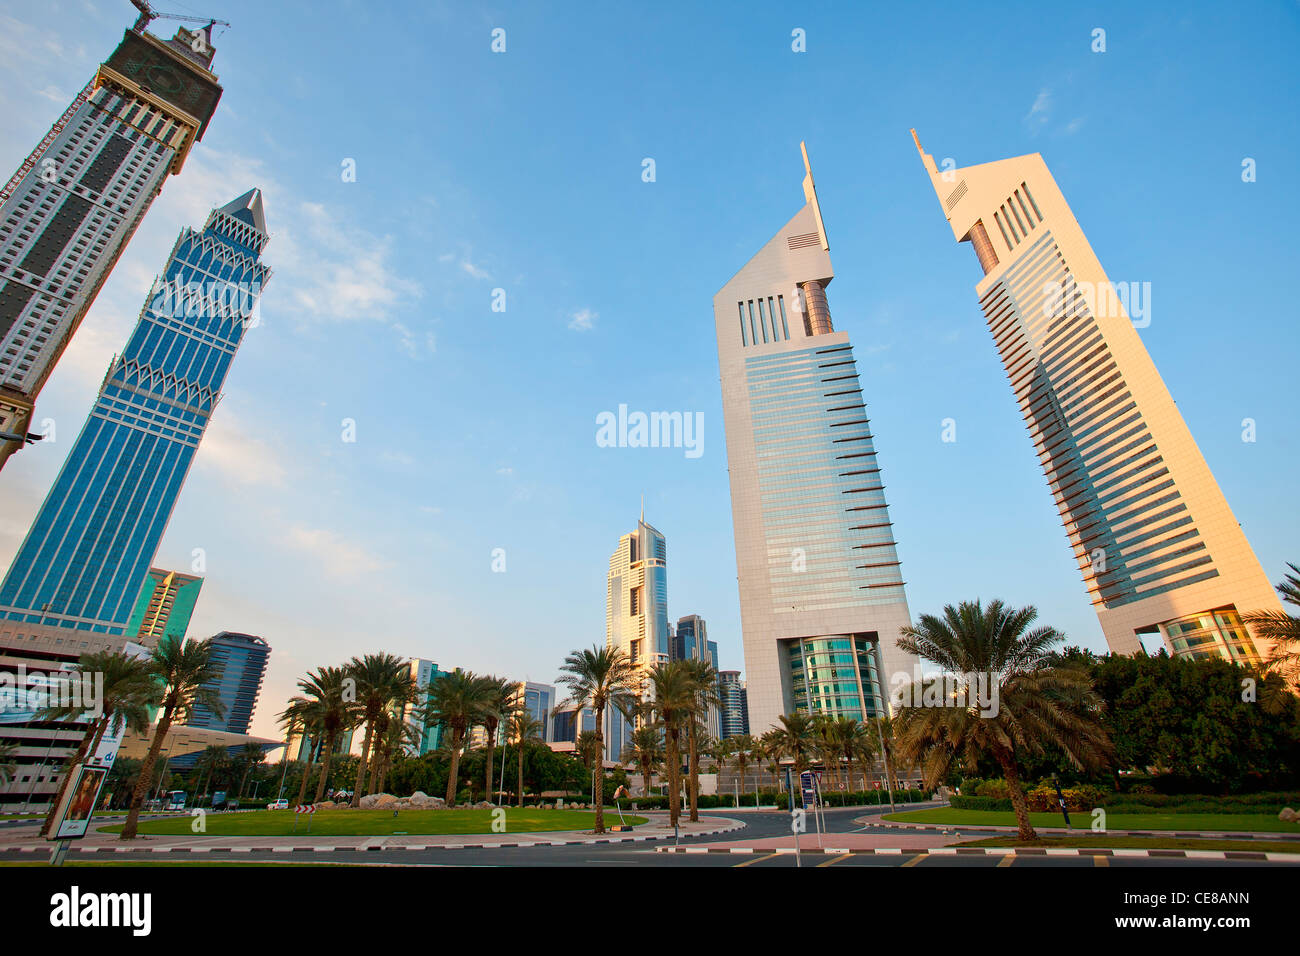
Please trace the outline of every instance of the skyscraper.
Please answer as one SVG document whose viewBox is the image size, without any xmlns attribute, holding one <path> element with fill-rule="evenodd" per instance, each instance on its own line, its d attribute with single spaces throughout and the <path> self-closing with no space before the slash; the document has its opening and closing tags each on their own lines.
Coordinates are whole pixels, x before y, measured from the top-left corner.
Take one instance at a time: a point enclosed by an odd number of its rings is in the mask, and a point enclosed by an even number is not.
<svg viewBox="0 0 1300 956">
<path fill-rule="evenodd" d="M 160 40 L 141 30 L 129 32 L 0 192 L 0 432 L 20 435 L 29 430 L 35 400 L 108 275 L 169 174 L 179 173 L 193 144 L 203 136 L 223 91 L 210 67 L 214 53 L 208 28 L 192 32 L 182 27 L 171 41 Z M 0 440 L 0 468 L 22 442 Z"/>
<path fill-rule="evenodd" d="M 423 715 L 428 701 L 429 686 L 448 672 L 440 669 L 436 662 L 426 659 L 410 659 L 409 664 L 409 674 L 417 692 L 415 701 L 404 706 L 404 720 L 415 732 L 420 741 L 410 748 L 418 756 L 437 749 L 441 744 L 442 725 L 426 721 Z"/>
<path fill-rule="evenodd" d="M 201 704 L 195 706 L 194 711 L 186 725 L 192 727 L 205 728 L 246 735 L 258 699 L 270 652 L 269 643 L 259 636 L 223 631 L 212 638 L 212 662 L 220 668 L 220 676 L 209 686 L 223 703 L 223 713 L 219 716 Z"/>
<path fill-rule="evenodd" d="M 607 647 L 620 649 L 642 669 L 670 660 L 669 625 L 667 611 L 666 541 L 663 535 L 644 521 L 642 516 L 635 530 L 622 536 L 610 559 L 607 581 Z"/>
<path fill-rule="evenodd" d="M 1140 634 L 1159 634 L 1170 653 L 1251 661 L 1269 649 L 1257 646 L 1239 615 L 1248 610 L 1281 610 L 1279 602 L 1146 349 L 1129 313 L 1150 315 L 1139 284 L 1112 284 L 1039 153 L 941 171 L 913 138 L 956 240 L 971 243 L 984 274 L 975 289 L 1111 651 L 1128 654 L 1142 650 Z"/>
<path fill-rule="evenodd" d="M 606 646 L 621 651 L 636 665 L 643 678 L 655 664 L 669 662 L 671 655 L 671 642 L 667 608 L 666 540 L 662 534 L 645 522 L 643 513 L 635 530 L 622 536 L 610 559 L 607 585 Z M 608 760 L 617 760 L 633 729 L 618 712 L 607 714 L 606 752 Z"/>
<path fill-rule="evenodd" d="M 557 703 L 557 691 L 555 686 L 537 682 L 526 681 L 517 683 L 516 692 L 518 699 L 524 710 L 539 723 L 538 738 L 544 742 L 550 742 L 552 730 L 551 718 Z"/>
<path fill-rule="evenodd" d="M 897 631 L 911 621 L 866 407 L 865 393 L 847 333 L 834 331 L 825 290 L 833 277 L 827 236 L 805 149 L 804 205 L 713 298 L 721 377 L 750 717 L 755 733 L 766 732 L 782 713 L 798 711 L 865 718 L 882 709 L 880 681 L 899 671 L 910 672 L 912 658 L 896 648 Z"/>
<path fill-rule="evenodd" d="M 163 272 L 163 283 L 152 293 L 122 354 L 113 359 L 89 416 L 0 588 L 0 619 L 113 635 L 123 634 L 174 505 L 270 270 L 259 260 L 267 238 L 260 191 L 254 189 L 210 214 L 202 233 L 187 227 L 178 238 Z"/>
<path fill-rule="evenodd" d="M 749 733 L 749 726 L 746 697 L 746 688 L 739 671 L 727 670 L 719 673 L 719 695 L 722 701 L 721 714 L 721 737 L 726 738 Z"/>
<path fill-rule="evenodd" d="M 124 632 L 135 642 L 152 649 L 164 638 L 183 639 L 188 629 L 193 610 L 203 583 L 202 577 L 152 567 L 147 573 Z"/>
</svg>

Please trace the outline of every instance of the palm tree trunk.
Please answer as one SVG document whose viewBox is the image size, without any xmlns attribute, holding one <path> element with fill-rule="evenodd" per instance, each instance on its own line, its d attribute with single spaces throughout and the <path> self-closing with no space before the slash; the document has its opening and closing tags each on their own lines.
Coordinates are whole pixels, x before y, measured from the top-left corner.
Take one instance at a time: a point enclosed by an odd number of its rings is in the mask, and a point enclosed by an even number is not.
<svg viewBox="0 0 1300 956">
<path fill-rule="evenodd" d="M 648 764 L 647 766 L 643 766 L 643 794 L 646 798 L 650 796 L 650 792 L 652 771 Z"/>
<path fill-rule="evenodd" d="M 680 758 L 678 743 L 678 729 L 674 726 L 667 734 L 666 759 L 669 784 L 669 798 L 670 826 L 677 827 L 680 815 L 680 796 L 679 792 Z"/>
<path fill-rule="evenodd" d="M 318 755 L 321 742 L 318 740 L 314 747 L 309 750 L 307 767 L 304 770 L 296 803 L 296 805 L 302 805 L 305 800 L 306 791 L 311 777 L 315 759 Z"/>
<path fill-rule="evenodd" d="M 366 732 L 364 736 L 362 756 L 357 766 L 357 778 L 355 782 L 351 804 L 352 809 L 358 807 L 365 783 L 366 773 L 372 741 L 374 719 L 366 719 Z"/>
<path fill-rule="evenodd" d="M 998 751 L 996 758 L 1003 772 L 1008 791 L 1017 820 L 1018 830 L 1018 839 L 1025 842 L 1037 842 L 1037 835 L 1030 823 L 1027 803 L 1017 770 L 1014 754 L 1008 751 Z"/>
<path fill-rule="evenodd" d="M 39 836 L 47 836 L 55 823 L 54 817 L 67 789 L 70 785 L 73 774 L 71 771 L 84 760 L 87 754 L 93 752 L 91 745 L 92 740 L 97 744 L 109 719 L 109 715 L 104 715 L 89 725 L 61 780 L 60 784 L 43 824 Z"/>
<path fill-rule="evenodd" d="M 605 833 L 603 809 L 604 790 L 603 757 L 604 750 L 603 729 L 604 707 L 595 710 L 596 726 L 595 781 L 593 793 L 593 802 L 595 806 L 595 834 Z"/>
<path fill-rule="evenodd" d="M 693 714 L 688 731 L 688 776 L 689 818 L 690 822 L 698 822 L 699 818 L 698 811 L 698 765 L 699 759 L 697 733 L 697 725 Z"/>
<path fill-rule="evenodd" d="M 165 706 L 155 731 L 154 737 L 140 769 L 140 774 L 134 789 L 127 818 L 120 835 L 120 840 L 129 840 L 137 837 L 139 816 L 143 803 L 151 784 L 152 772 L 173 718 L 173 712 L 176 705 L 173 701 Z"/>
<path fill-rule="evenodd" d="M 524 786 L 524 755 L 523 740 L 521 739 L 518 746 L 518 789 L 517 806 L 523 808 Z"/>
<path fill-rule="evenodd" d="M 459 768 L 461 735 L 453 728 L 452 749 L 450 760 L 448 780 L 445 802 L 448 808 L 455 807 L 457 777 Z"/>
<path fill-rule="evenodd" d="M 493 769 L 494 755 L 494 748 L 495 728 L 488 732 L 486 759 L 486 799 L 491 803 L 496 803 L 493 799 L 494 781 Z"/>
<path fill-rule="evenodd" d="M 323 764 L 315 795 L 314 804 L 322 801 L 324 791 L 328 781 L 332 756 L 336 740 L 336 735 L 333 731 L 327 735 Z"/>
</svg>

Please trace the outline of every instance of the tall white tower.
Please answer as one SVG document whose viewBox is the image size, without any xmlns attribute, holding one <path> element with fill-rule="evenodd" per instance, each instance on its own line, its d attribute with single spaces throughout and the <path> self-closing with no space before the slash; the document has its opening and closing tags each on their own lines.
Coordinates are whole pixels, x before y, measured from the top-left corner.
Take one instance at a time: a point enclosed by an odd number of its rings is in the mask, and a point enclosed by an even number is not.
<svg viewBox="0 0 1300 956">
<path fill-rule="evenodd" d="M 826 233 L 805 148 L 804 206 L 713 298 L 722 388 L 750 721 L 755 735 L 767 731 L 781 714 L 795 711 L 867 719 L 882 711 L 892 674 L 911 671 L 913 659 L 896 646 L 899 629 L 910 623 L 901 569 L 866 407 L 865 393 L 847 333 L 834 331 L 825 289 L 833 277 Z"/>
<path fill-rule="evenodd" d="M 1159 635 L 1172 654 L 1253 662 L 1271 649 L 1258 645 L 1240 619 L 1243 611 L 1281 609 L 1278 599 L 1150 357 L 1130 313 L 1138 317 L 1141 288 L 1113 286 L 1039 153 L 942 172 L 912 134 L 955 239 L 971 243 L 984 274 L 975 289 L 1109 646 L 1117 654 L 1141 651 L 1140 634 Z"/>
</svg>

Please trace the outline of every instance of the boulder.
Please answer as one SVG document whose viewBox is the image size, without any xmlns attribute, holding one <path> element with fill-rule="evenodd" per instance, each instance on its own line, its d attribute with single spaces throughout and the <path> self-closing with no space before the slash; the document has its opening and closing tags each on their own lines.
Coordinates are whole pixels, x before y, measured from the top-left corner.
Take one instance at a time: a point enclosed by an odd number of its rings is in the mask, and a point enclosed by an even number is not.
<svg viewBox="0 0 1300 956">
<path fill-rule="evenodd" d="M 326 801 L 319 802 L 314 804 L 314 809 L 318 811 L 325 810 L 331 810 L 338 809 L 339 805 L 333 801 L 326 800 Z"/>
<path fill-rule="evenodd" d="M 1284 822 L 1300 822 L 1300 814 L 1289 807 L 1284 807 L 1279 814 L 1279 819 Z"/>
<path fill-rule="evenodd" d="M 360 809 L 380 809 L 389 808 L 396 804 L 398 798 L 390 794 L 384 793 L 366 795 L 362 797 L 359 802 Z"/>
</svg>

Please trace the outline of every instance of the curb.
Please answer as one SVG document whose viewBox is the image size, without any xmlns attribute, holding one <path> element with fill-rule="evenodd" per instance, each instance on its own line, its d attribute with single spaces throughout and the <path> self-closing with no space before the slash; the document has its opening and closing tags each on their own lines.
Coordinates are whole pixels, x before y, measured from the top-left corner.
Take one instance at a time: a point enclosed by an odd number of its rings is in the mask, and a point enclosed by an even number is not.
<svg viewBox="0 0 1300 956">
<path fill-rule="evenodd" d="M 1157 830 L 1109 830 L 1105 833 L 1112 836 L 1159 836 L 1178 838 L 1300 841 L 1300 834 L 1253 832 L 1248 833 Z M 978 826 L 969 826 L 957 824 L 923 824 L 882 821 L 866 824 L 863 817 L 852 821 L 858 825 L 907 830 L 925 831 L 961 835 L 969 833 L 1007 834 L 1016 832 L 1016 827 Z M 1069 835 L 1082 832 L 1092 832 L 1084 828 L 1065 829 L 1057 827 L 1051 828 L 1035 827 L 1038 833 L 1056 835 Z"/>
<path fill-rule="evenodd" d="M 72 847 L 70 851 L 84 854 L 105 853 L 231 853 L 358 852 L 404 850 L 410 851 L 517 848 L 647 842 L 658 840 L 671 839 L 671 835 L 658 836 L 643 835 L 634 836 L 568 840 L 522 840 L 507 842 L 493 842 L 438 844 L 355 845 L 339 846 L 314 844 L 302 845 L 232 846 L 198 846 L 176 845 L 151 847 L 147 846 L 120 846 L 104 845 L 85 847 Z M 743 829 L 746 825 L 740 825 L 715 828 L 681 835 L 682 839 L 721 834 Z M 50 845 L 23 845 L 19 846 L 0 847 L 0 852 L 49 852 Z"/>
<path fill-rule="evenodd" d="M 879 848 L 823 848 L 801 849 L 801 855 L 834 856 L 844 855 L 891 856 L 977 856 L 1096 857 L 1179 858 L 1217 860 L 1238 860 L 1300 863 L 1300 854 L 1253 851 L 1211 851 L 1164 849 L 1052 848 L 946 847 L 925 849 Z M 766 853 L 794 855 L 794 847 L 771 848 L 737 847 L 724 848 L 710 847 L 674 847 L 656 847 L 656 852 L 667 853 L 751 855 Z"/>
</svg>

